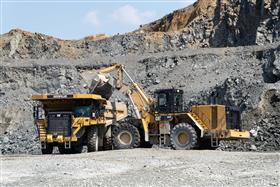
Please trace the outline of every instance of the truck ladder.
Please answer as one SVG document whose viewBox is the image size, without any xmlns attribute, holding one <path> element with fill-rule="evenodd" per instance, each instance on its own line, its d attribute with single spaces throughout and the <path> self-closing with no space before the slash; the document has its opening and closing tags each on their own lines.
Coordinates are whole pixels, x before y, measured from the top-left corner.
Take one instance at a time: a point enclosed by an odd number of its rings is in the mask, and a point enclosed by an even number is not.
<svg viewBox="0 0 280 187">
<path fill-rule="evenodd" d="M 39 138 L 40 137 L 46 138 L 46 133 L 47 135 L 46 129 L 43 123 L 36 123 L 37 125 L 37 129 L 39 134 Z"/>
<path fill-rule="evenodd" d="M 166 139 L 165 136 L 167 135 L 163 134 L 160 134 L 159 137 L 159 143 L 160 147 L 164 147 L 166 143 Z"/>
</svg>

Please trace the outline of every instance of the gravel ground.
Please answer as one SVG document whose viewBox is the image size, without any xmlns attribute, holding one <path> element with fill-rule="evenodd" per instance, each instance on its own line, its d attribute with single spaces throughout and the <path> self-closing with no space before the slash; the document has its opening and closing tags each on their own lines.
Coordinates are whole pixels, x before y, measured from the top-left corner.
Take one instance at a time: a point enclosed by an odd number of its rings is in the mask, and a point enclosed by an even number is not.
<svg viewBox="0 0 280 187">
<path fill-rule="evenodd" d="M 41 151 L 33 121 L 31 95 L 44 93 L 61 95 L 75 93 L 87 93 L 86 83 L 81 76 L 84 72 L 118 63 L 125 64 L 127 70 L 135 81 L 139 83 L 148 94 L 152 95 L 155 90 L 165 88 L 178 88 L 184 91 L 185 109 L 189 110 L 192 105 L 214 103 L 236 106 L 241 109 L 244 129 L 250 131 L 252 138 L 248 141 L 221 142 L 220 149 L 231 151 L 280 151 L 279 117 L 280 95 L 280 17 L 279 0 L 246 0 L 242 1 L 224 0 L 198 0 L 194 5 L 187 8 L 178 10 L 150 24 L 145 25 L 134 32 L 114 36 L 100 40 L 93 37 L 86 37 L 80 40 L 62 40 L 42 34 L 13 29 L 8 33 L 1 35 L 0 73 L 0 153 L 5 154 L 37 154 Z M 126 101 L 129 100 L 120 94 L 115 92 L 111 99 Z"/>
<path fill-rule="evenodd" d="M 124 150 L 105 152 L 87 153 L 76 155 L 33 155 L 5 156 L 1 156 L 1 186 L 78 186 L 280 186 L 280 153 L 234 152 L 210 151 L 176 151 L 161 149 L 135 149 L 133 150 Z"/>
</svg>

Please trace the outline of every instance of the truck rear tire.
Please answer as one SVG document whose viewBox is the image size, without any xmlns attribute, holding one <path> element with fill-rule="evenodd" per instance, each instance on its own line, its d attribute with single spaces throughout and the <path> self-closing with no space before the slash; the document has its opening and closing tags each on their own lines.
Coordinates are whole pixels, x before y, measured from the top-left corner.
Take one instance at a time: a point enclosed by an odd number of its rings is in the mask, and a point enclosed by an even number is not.
<svg viewBox="0 0 280 187">
<path fill-rule="evenodd" d="M 197 139 L 197 134 L 194 128 L 190 125 L 186 123 L 179 123 L 171 130 L 170 139 L 171 143 L 171 147 L 176 150 L 187 150 L 195 148 L 197 144 L 198 138 Z"/>
<path fill-rule="evenodd" d="M 98 126 L 92 126 L 88 128 L 87 131 L 87 144 L 88 152 L 94 152 L 98 151 Z"/>
<path fill-rule="evenodd" d="M 140 135 L 138 129 L 134 126 L 130 124 L 124 123 L 121 124 L 116 126 L 113 126 L 112 136 L 113 140 L 112 141 L 114 149 L 128 149 L 135 148 L 140 146 Z"/>
<path fill-rule="evenodd" d="M 103 149 L 104 151 L 108 150 L 112 150 L 112 138 L 110 137 L 104 137 L 103 142 Z"/>
<path fill-rule="evenodd" d="M 41 149 L 43 155 L 44 154 L 52 154 L 53 150 L 53 145 L 51 144 L 46 144 L 46 149 Z"/>
</svg>

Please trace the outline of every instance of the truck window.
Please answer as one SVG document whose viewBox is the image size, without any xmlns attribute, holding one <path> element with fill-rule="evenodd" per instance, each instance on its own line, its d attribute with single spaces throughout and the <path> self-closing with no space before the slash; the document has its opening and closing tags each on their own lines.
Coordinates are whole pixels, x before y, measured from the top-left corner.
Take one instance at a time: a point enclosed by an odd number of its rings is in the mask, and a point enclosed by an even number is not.
<svg viewBox="0 0 280 187">
<path fill-rule="evenodd" d="M 75 107 L 73 113 L 74 111 L 74 116 L 77 117 L 91 117 L 92 113 L 92 106 L 90 105 L 88 106 L 81 106 Z"/>
</svg>

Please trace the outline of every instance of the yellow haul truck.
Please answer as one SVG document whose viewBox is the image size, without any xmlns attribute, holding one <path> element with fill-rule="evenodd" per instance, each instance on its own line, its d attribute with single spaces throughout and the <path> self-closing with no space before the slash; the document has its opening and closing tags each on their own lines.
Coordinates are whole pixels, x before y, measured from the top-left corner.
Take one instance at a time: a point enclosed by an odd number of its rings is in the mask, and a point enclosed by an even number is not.
<svg viewBox="0 0 280 187">
<path fill-rule="evenodd" d="M 94 72 L 84 72 L 88 80 L 93 80 L 93 85 L 97 85 L 92 92 L 98 94 L 102 95 L 104 85 L 108 86 L 107 83 L 111 82 L 111 86 L 120 90 L 129 98 L 133 107 L 135 115 L 135 120 L 130 123 L 122 123 L 118 125 L 112 125 L 112 141 L 114 149 L 132 148 L 141 146 L 140 142 L 152 144 L 158 144 L 162 146 L 170 146 L 174 149 L 178 149 L 185 150 L 200 147 L 207 147 L 212 148 L 217 147 L 220 140 L 244 139 L 250 136 L 249 132 L 241 130 L 241 124 L 240 113 L 238 109 L 221 105 L 202 105 L 192 106 L 191 111 L 185 111 L 183 105 L 183 91 L 178 89 L 164 89 L 155 91 L 153 99 L 144 92 L 144 91 L 130 76 L 125 69 L 123 65 L 117 64 L 116 65 L 97 71 L 98 79 L 94 78 Z M 95 84 L 97 80 L 104 80 L 103 84 Z M 128 80 L 129 84 L 124 83 L 125 76 Z"/>
<path fill-rule="evenodd" d="M 38 129 L 39 137 L 43 154 L 52 154 L 54 145 L 58 147 L 60 153 L 64 154 L 75 153 L 81 153 L 84 144 L 87 146 L 89 152 L 98 151 L 98 149 L 105 149 L 111 146 L 111 145 L 107 143 L 108 137 L 110 140 L 110 126 L 116 121 L 122 120 L 127 117 L 127 107 L 125 103 L 119 102 L 110 102 L 98 95 L 94 94 L 74 94 L 70 95 L 61 96 L 51 95 L 33 95 L 32 98 L 37 103 L 34 107 L 34 115 L 35 123 Z"/>
</svg>

